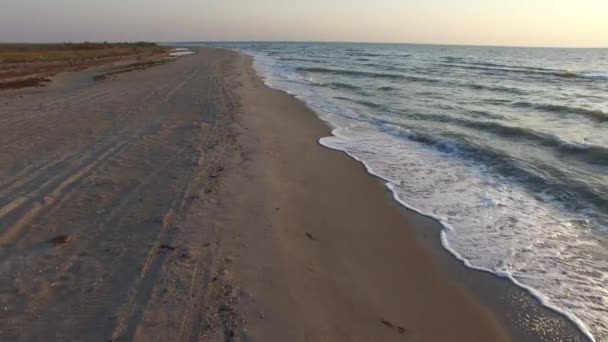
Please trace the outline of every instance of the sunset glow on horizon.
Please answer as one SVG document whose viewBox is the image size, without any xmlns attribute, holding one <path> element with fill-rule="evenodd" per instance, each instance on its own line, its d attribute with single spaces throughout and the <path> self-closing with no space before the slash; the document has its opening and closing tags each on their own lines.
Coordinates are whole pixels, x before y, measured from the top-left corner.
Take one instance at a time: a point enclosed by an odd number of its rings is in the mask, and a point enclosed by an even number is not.
<svg viewBox="0 0 608 342">
<path fill-rule="evenodd" d="M 58 0 L 52 2 L 39 0 L 9 0 L 0 12 L 0 42 L 113 41 L 248 41 L 252 40 L 378 42 L 483 45 L 578 47 L 608 47 L 608 0 L 514 0 L 508 1 L 388 0 L 365 1 L 361 0 L 307 1 L 260 0 L 255 2 L 240 0 L 211 1 L 179 0 L 170 3 L 158 0 L 134 0 L 127 3 L 118 0 L 96 1 Z"/>
</svg>

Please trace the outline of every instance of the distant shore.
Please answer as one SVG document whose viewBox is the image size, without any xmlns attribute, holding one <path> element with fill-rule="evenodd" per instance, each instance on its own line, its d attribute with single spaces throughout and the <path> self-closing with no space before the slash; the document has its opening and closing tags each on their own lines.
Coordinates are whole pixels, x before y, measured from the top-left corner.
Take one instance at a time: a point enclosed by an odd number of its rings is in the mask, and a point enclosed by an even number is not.
<svg viewBox="0 0 608 342">
<path fill-rule="evenodd" d="M 40 44 L 0 44 L 0 90 L 29 88 L 34 87 L 41 87 L 49 84 L 55 75 L 66 72 L 83 70 L 95 67 L 111 66 L 123 68 L 141 68 L 146 63 L 158 61 L 163 57 L 168 55 L 170 49 L 153 43 L 142 42 L 136 43 L 86 43 Z"/>
<path fill-rule="evenodd" d="M 116 73 L 100 82 L 80 82 L 84 77 L 91 80 L 99 73 L 88 71 L 68 76 L 49 88 L 0 93 L 0 216 L 0 253 L 3 262 L 1 296 L 6 310 L 0 328 L 0 340 L 26 340 L 50 338 L 98 340 L 325 341 L 583 341 L 583 337 L 568 320 L 542 307 L 532 296 L 505 280 L 466 268 L 439 246 L 439 224 L 400 207 L 376 179 L 367 174 L 362 165 L 342 153 L 319 146 L 318 139 L 330 134 L 328 127 L 300 100 L 265 85 L 253 68 L 249 57 L 227 50 L 199 48 L 197 54 L 150 66 L 139 72 Z"/>
</svg>

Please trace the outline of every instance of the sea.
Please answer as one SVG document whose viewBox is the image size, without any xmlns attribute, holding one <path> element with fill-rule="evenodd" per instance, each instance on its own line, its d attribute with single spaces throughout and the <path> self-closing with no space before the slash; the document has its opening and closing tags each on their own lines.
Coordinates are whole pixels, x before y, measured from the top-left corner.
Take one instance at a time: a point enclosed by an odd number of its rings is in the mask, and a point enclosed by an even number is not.
<svg viewBox="0 0 608 342">
<path fill-rule="evenodd" d="M 248 42 L 244 43 L 216 43 L 212 45 L 238 50 L 254 57 L 256 68 L 269 86 L 283 90 L 299 98 L 318 114 L 333 130 L 331 135 L 320 140 L 321 145 L 344 152 L 364 164 L 369 172 L 385 180 L 396 201 L 410 209 L 438 220 L 444 227 L 441 237 L 443 246 L 470 267 L 494 273 L 528 290 L 545 305 L 569 317 L 591 340 L 608 341 L 608 49 L 573 49 L 448 46 L 432 45 Z"/>
</svg>

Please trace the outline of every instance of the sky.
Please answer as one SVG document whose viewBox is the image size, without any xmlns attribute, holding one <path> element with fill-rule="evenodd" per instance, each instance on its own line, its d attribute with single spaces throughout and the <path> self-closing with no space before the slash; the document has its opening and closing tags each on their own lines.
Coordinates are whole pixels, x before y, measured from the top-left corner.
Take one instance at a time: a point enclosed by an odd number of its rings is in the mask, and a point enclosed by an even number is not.
<svg viewBox="0 0 608 342">
<path fill-rule="evenodd" d="M 424 43 L 437 44 L 572 47 L 608 47 L 608 0 L 284 0 L 0 0 L 0 42 L 126 41 L 247 41 L 254 40 Z"/>
</svg>

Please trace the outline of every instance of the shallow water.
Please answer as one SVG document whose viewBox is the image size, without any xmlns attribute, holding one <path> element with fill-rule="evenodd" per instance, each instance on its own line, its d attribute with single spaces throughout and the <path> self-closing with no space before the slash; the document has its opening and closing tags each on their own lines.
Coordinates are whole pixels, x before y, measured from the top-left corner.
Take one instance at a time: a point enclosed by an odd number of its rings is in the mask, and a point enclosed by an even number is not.
<svg viewBox="0 0 608 342">
<path fill-rule="evenodd" d="M 223 43 L 219 46 L 241 50 L 255 57 L 257 67 L 270 86 L 285 90 L 303 100 L 334 128 L 333 136 L 322 139 L 320 144 L 343 151 L 365 163 L 369 171 L 387 180 L 388 186 L 402 204 L 442 222 L 446 228 L 443 235 L 444 246 L 472 267 L 487 270 L 510 279 L 539 297 L 546 305 L 566 314 L 597 341 L 608 340 L 608 49 L 551 49 L 359 44 L 275 43 Z"/>
</svg>

